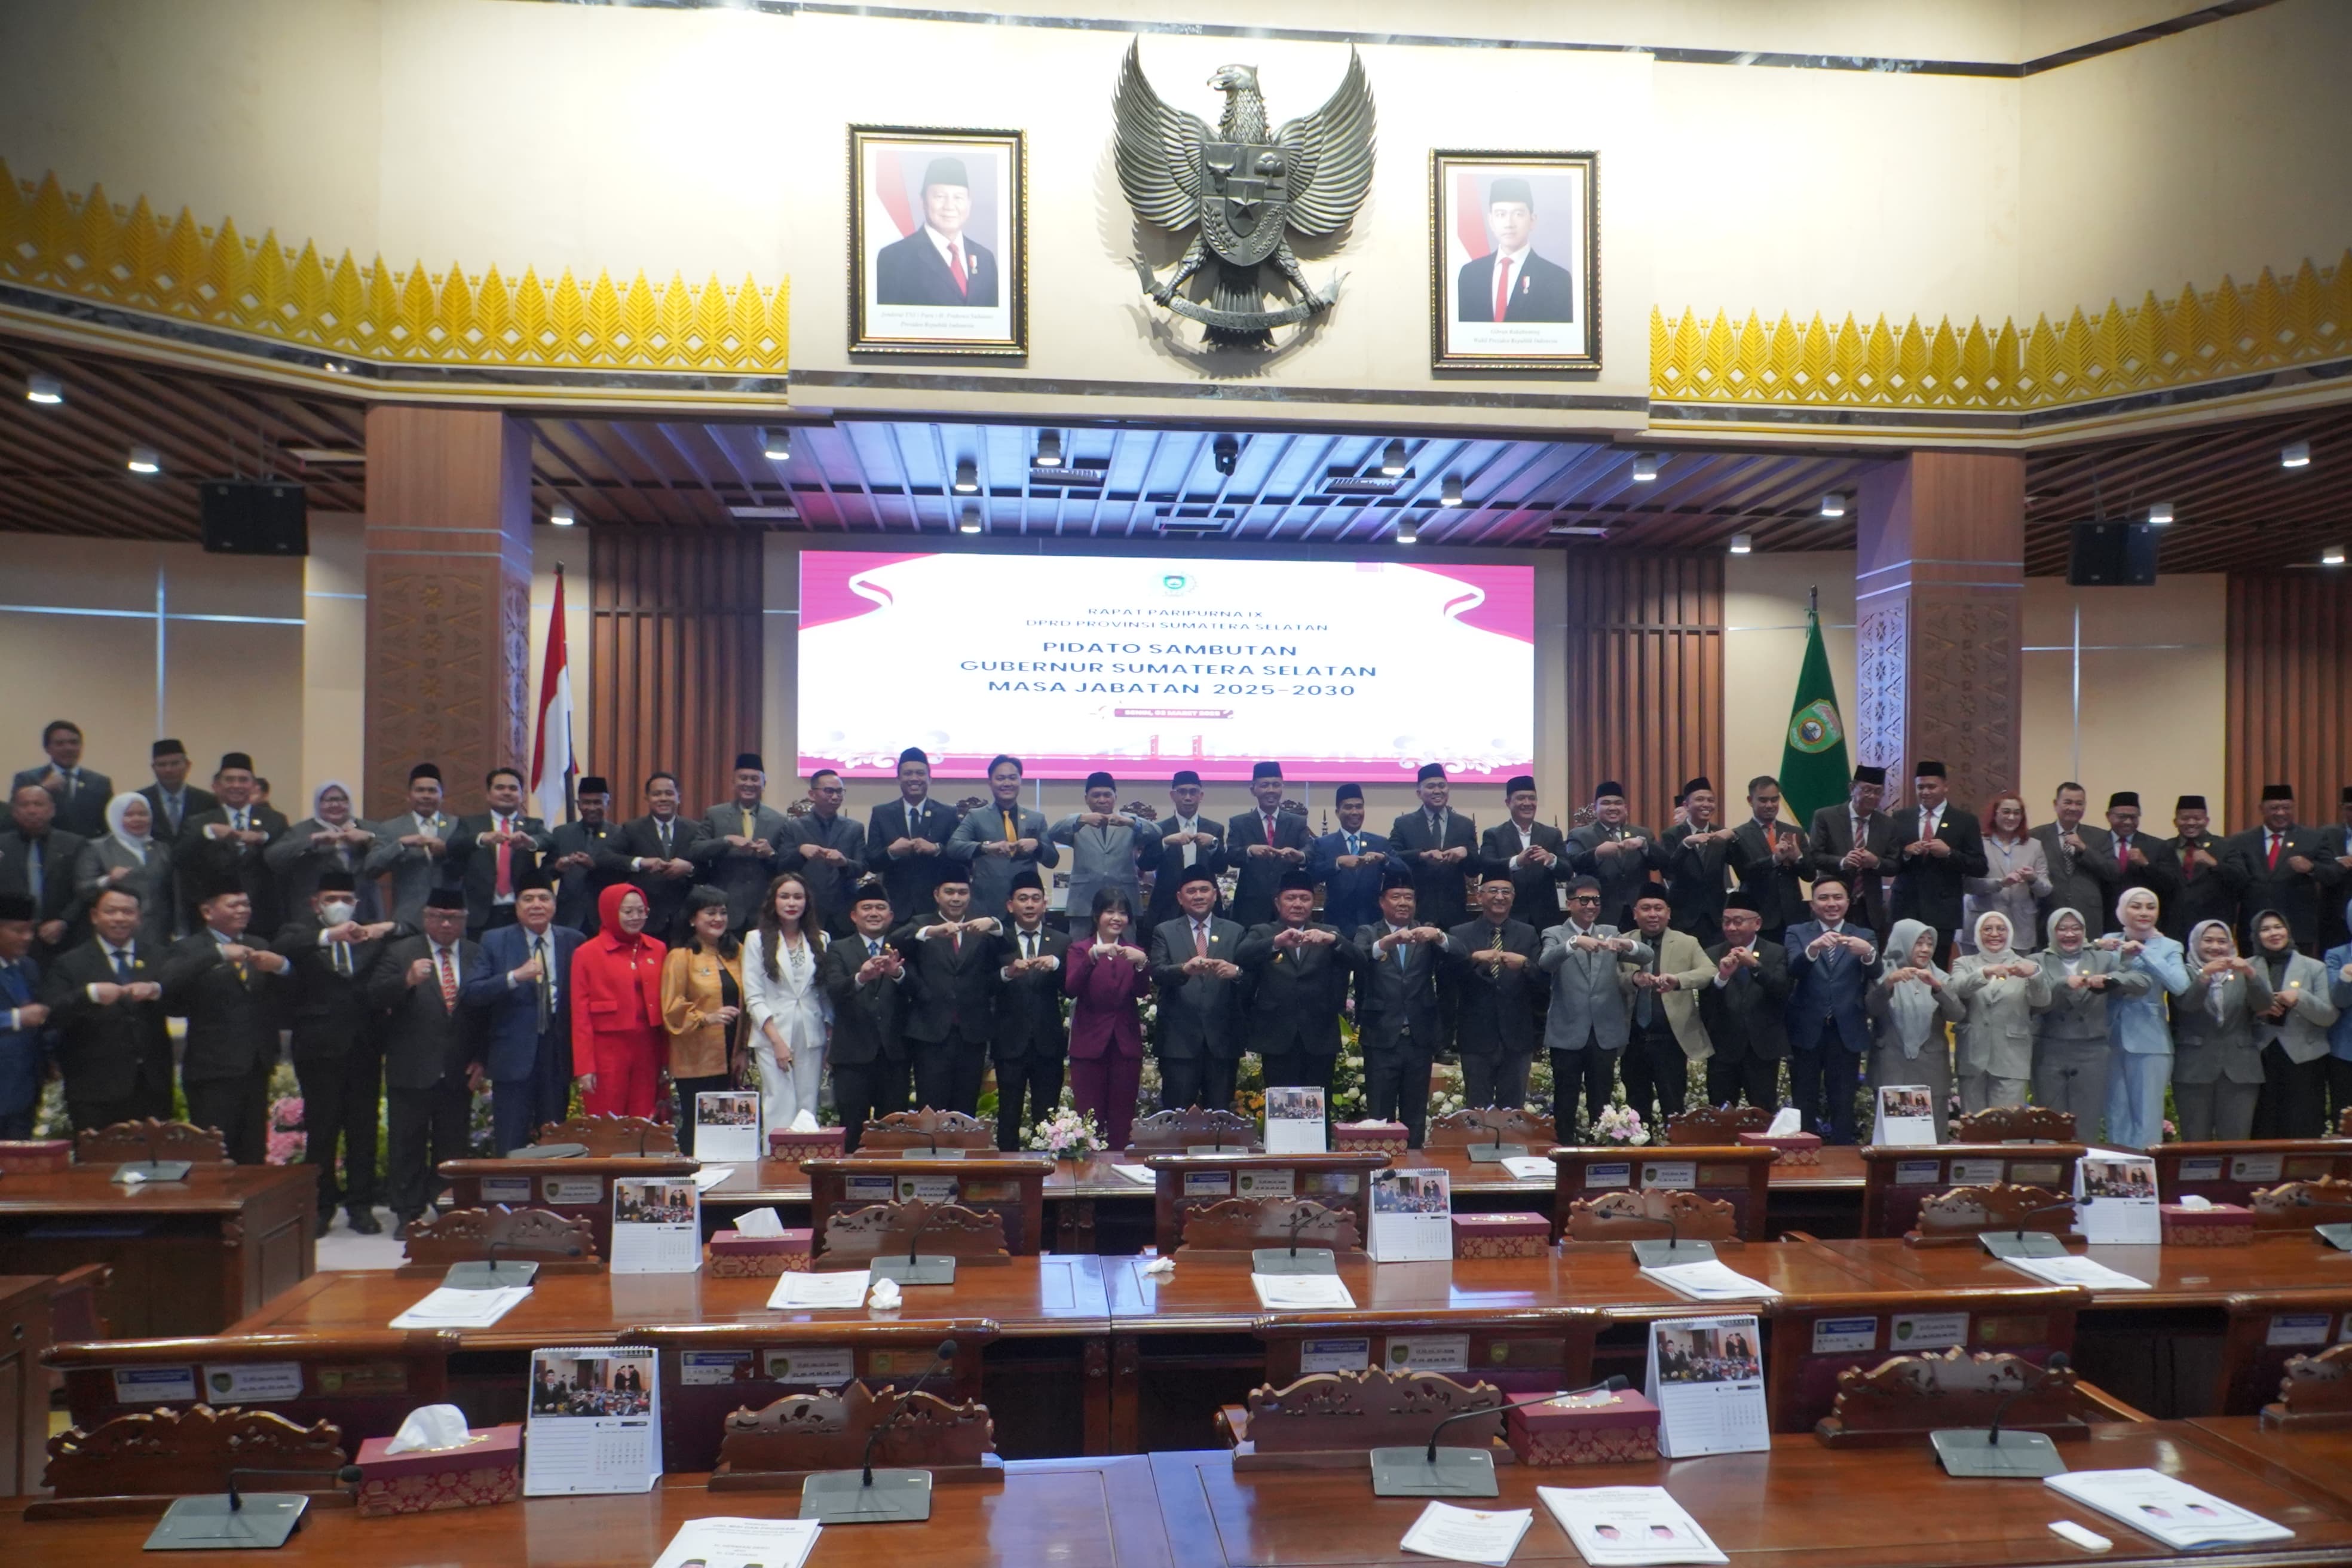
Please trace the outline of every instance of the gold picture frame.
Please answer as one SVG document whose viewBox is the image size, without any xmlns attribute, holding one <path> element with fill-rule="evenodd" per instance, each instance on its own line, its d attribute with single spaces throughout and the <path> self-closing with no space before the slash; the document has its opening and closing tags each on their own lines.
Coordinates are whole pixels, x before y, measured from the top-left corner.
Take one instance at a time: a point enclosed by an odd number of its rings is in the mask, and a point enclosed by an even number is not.
<svg viewBox="0 0 2352 1568">
<path fill-rule="evenodd" d="M 1601 367 L 1601 293 L 1597 152 L 1433 151 L 1430 155 L 1431 321 L 1433 369 L 1450 370 L 1597 372 Z M 1503 183 L 1503 201 L 1495 199 L 1496 184 Z M 1498 269 L 1497 254 L 1509 258 Z"/>
<path fill-rule="evenodd" d="M 1020 358 L 1029 353 L 1026 132 L 1003 130 L 851 125 L 848 129 L 848 350 L 854 353 Z"/>
</svg>

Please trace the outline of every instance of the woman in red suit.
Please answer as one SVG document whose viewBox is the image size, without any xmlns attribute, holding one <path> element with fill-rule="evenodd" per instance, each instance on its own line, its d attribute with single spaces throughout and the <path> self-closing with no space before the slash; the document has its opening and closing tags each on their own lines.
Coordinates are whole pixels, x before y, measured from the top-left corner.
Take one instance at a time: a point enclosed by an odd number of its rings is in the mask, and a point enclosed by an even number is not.
<svg viewBox="0 0 2352 1568">
<path fill-rule="evenodd" d="M 577 948 L 571 971 L 573 1060 L 584 1110 L 590 1114 L 652 1117 L 667 1048 L 660 997 L 665 943 L 644 934 L 649 910 L 645 894 L 630 884 L 617 884 L 604 889 L 599 899 L 600 933 Z"/>
<path fill-rule="evenodd" d="M 1136 1110 L 1141 1072 L 1142 1043 L 1139 1004 L 1151 985 L 1146 953 L 1124 939 L 1132 916 L 1127 896 L 1116 888 L 1102 888 L 1094 894 L 1092 939 L 1073 940 L 1066 960 L 1065 991 L 1075 999 L 1069 1038 L 1069 1078 L 1076 1107 L 1095 1115 L 1112 1151 L 1127 1147 Z"/>
</svg>

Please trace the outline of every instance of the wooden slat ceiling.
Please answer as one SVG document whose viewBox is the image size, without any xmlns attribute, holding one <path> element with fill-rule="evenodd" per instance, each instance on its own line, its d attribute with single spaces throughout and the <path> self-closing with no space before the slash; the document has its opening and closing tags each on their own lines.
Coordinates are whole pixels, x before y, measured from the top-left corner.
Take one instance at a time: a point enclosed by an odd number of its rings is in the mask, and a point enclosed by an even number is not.
<svg viewBox="0 0 2352 1568">
<path fill-rule="evenodd" d="M 1714 551 L 1745 531 L 1759 552 L 1851 548 L 1854 519 L 1821 516 L 1824 493 L 1848 493 L 1887 456 L 1881 450 L 1657 447 L 1657 479 L 1633 479 L 1639 448 L 1589 440 L 1405 435 L 1409 472 L 1391 495 L 1345 494 L 1333 478 L 1376 474 L 1390 433 L 1268 428 L 1063 427 L 1059 432 L 1071 480 L 1049 484 L 1028 470 L 1040 430 L 1017 425 L 861 420 L 794 427 L 789 463 L 763 457 L 758 424 L 533 415 L 535 513 L 568 504 L 582 522 L 946 538 L 967 500 L 979 502 L 992 535 L 1067 539 L 1154 538 L 1162 515 L 1224 521 L 1226 537 L 1257 542 L 1370 545 L 1412 518 L 1428 543 Z M 314 509 L 358 511 L 364 506 L 362 465 L 294 458 L 297 448 L 356 449 L 363 444 L 362 401 L 311 395 L 0 338 L 0 529 L 92 537 L 184 540 L 198 534 L 197 479 L 268 473 L 309 483 Z M 2028 458 L 2027 572 L 2063 574 L 2071 521 L 2145 514 L 2150 502 L 2170 500 L 2179 521 L 2164 532 L 2161 569 L 2186 573 L 2315 563 L 2322 546 L 2352 542 L 2352 405 L 2040 451 Z M 65 383 L 64 405 L 32 405 L 21 394 L 33 373 Z M 157 447 L 164 472 L 142 479 L 123 468 L 132 443 Z M 2279 448 L 2296 439 L 2311 443 L 2309 468 L 2281 468 Z M 1232 475 L 1216 472 L 1215 444 L 1227 432 L 1240 442 Z M 951 483 L 960 460 L 975 464 L 980 494 L 955 495 Z M 1463 505 L 1439 505 L 1447 477 L 1459 478 Z M 1606 530 L 1605 540 L 1551 532 L 1557 527 Z"/>
</svg>

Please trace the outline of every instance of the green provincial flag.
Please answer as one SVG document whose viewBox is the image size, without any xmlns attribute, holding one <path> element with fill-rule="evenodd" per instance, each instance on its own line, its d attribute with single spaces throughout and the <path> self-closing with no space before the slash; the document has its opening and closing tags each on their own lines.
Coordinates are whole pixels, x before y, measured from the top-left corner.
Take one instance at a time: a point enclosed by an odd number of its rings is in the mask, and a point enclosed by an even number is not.
<svg viewBox="0 0 2352 1568">
<path fill-rule="evenodd" d="M 1801 829 L 1809 827 L 1814 812 L 1847 799 L 1852 772 L 1845 732 L 1817 612 L 1809 612 L 1807 642 L 1784 744 L 1779 777 L 1788 813 Z"/>
</svg>

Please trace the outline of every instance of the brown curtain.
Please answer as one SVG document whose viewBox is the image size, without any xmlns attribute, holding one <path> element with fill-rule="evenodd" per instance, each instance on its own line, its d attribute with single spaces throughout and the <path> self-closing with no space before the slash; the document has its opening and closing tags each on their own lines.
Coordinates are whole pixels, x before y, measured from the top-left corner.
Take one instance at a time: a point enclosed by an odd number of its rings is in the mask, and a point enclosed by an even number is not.
<svg viewBox="0 0 2352 1568">
<path fill-rule="evenodd" d="M 2299 820 L 2308 825 L 2336 822 L 2339 791 L 2352 780 L 2352 592 L 2340 573 L 2311 571 L 2230 575 L 2228 597 L 2226 822 L 2230 831 L 2242 830 L 2258 822 L 2260 789 L 2267 783 L 2286 782 L 2295 789 Z"/>
<path fill-rule="evenodd" d="M 613 784 L 616 816 L 644 812 L 643 780 L 655 771 L 678 775 L 684 813 L 694 817 L 728 796 L 735 754 L 760 749 L 763 692 L 761 666 L 762 540 L 758 533 L 598 527 L 591 533 L 591 716 L 584 773 L 604 773 Z"/>
<path fill-rule="evenodd" d="M 1570 805 L 1586 805 L 1597 783 L 1612 778 L 1624 784 L 1634 820 L 1662 834 L 1672 822 L 1672 803 L 1685 779 L 1720 773 L 1724 751 L 1724 579 L 1722 556 L 1593 553 L 1571 559 L 1569 570 L 1566 643 Z"/>
</svg>

